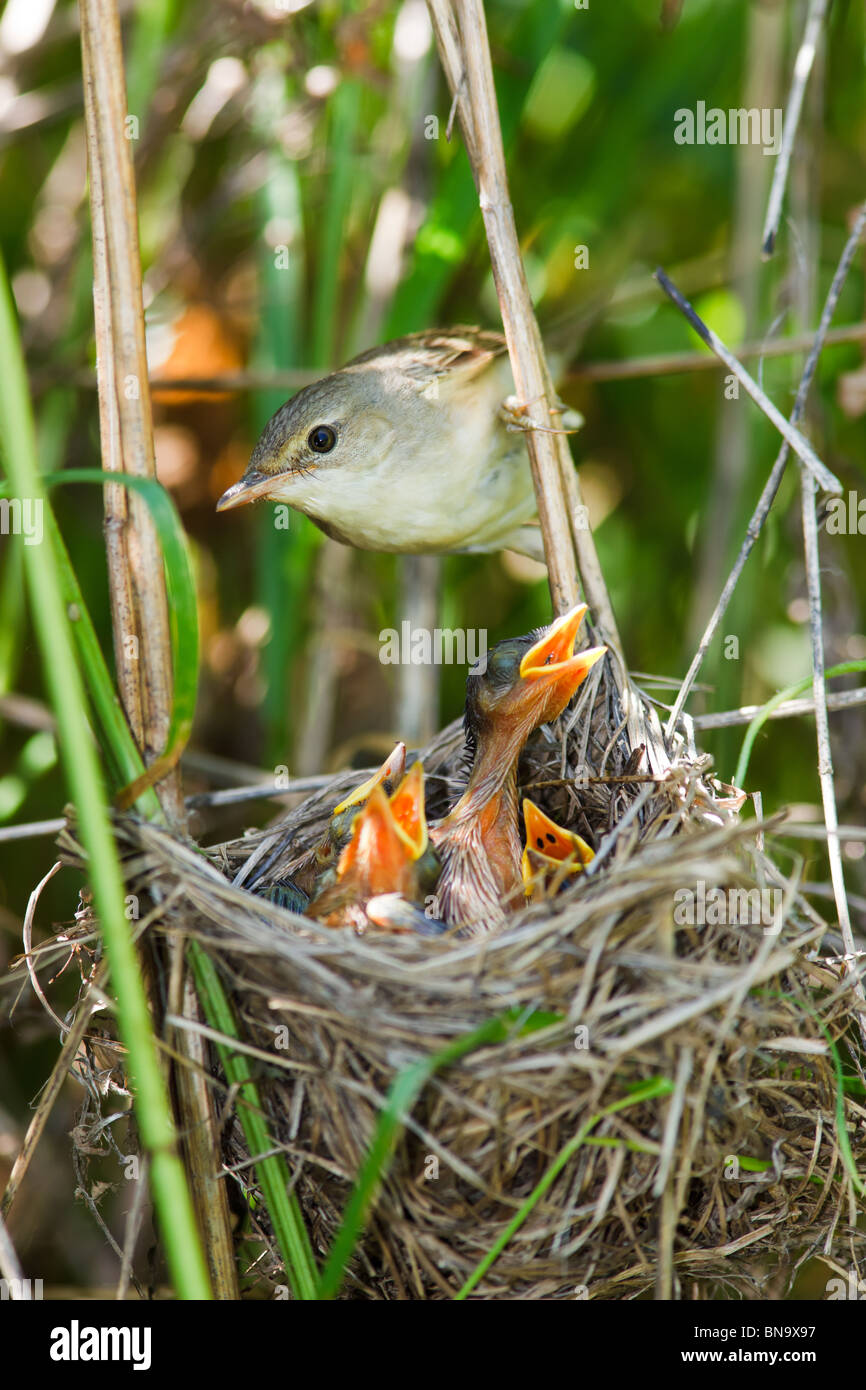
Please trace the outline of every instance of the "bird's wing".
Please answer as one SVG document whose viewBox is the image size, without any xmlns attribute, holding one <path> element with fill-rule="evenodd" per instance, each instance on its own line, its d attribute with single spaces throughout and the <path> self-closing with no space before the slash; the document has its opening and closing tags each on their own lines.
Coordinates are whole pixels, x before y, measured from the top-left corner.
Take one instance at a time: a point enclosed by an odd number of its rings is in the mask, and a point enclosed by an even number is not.
<svg viewBox="0 0 866 1390">
<path fill-rule="evenodd" d="M 466 381 L 481 373 L 493 359 L 506 355 L 505 338 L 500 334 L 470 326 L 459 326 L 453 329 L 424 331 L 391 341 L 356 357 L 348 366 L 353 367 L 374 359 L 387 360 L 389 367 L 396 372 L 426 384 L 434 377 L 448 376 L 453 381 Z"/>
</svg>

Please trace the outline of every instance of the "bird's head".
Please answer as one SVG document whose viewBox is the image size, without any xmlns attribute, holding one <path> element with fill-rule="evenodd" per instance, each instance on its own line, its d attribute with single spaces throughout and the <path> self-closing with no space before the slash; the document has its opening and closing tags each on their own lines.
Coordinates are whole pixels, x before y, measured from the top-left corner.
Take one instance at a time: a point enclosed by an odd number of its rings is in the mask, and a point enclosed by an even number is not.
<svg viewBox="0 0 866 1390">
<path fill-rule="evenodd" d="M 305 495 L 315 491 L 317 476 L 339 472 L 347 474 L 357 468 L 366 470 L 389 453 L 395 439 L 395 430 L 382 408 L 381 383 L 372 369 L 346 368 L 306 387 L 278 410 L 263 431 L 243 477 L 220 497 L 216 510 L 227 510 L 262 498 L 302 505 Z"/>
<path fill-rule="evenodd" d="M 424 780 L 422 764 L 418 762 L 412 767 L 390 799 L 380 784 L 375 786 L 364 807 L 355 818 L 350 841 L 339 857 L 336 876 L 341 883 L 356 887 L 360 897 L 393 892 L 410 892 L 415 886 L 417 867 L 428 847 L 428 835 L 424 804 Z"/>
<path fill-rule="evenodd" d="M 519 748 L 533 730 L 557 717 L 565 707 L 592 667 L 606 653 L 606 646 L 593 647 L 574 653 L 574 642 L 588 606 L 582 603 L 556 619 L 549 626 L 522 637 L 504 640 L 490 650 L 480 668 L 473 670 L 467 679 L 465 726 L 470 744 L 498 732 Z"/>
<path fill-rule="evenodd" d="M 354 818 L 369 798 L 374 788 L 381 785 L 389 795 L 404 776 L 406 747 L 404 742 L 398 741 L 391 753 L 379 769 L 369 778 L 353 790 L 335 807 L 330 820 L 326 841 L 333 848 L 341 848 L 351 831 Z"/>
</svg>

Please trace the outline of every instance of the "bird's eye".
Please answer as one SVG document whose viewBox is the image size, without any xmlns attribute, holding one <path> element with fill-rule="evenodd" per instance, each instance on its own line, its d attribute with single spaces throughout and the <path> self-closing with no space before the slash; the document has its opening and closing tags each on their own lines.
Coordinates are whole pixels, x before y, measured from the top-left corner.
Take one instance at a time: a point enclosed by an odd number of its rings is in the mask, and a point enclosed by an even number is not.
<svg viewBox="0 0 866 1390">
<path fill-rule="evenodd" d="M 332 451 L 337 441 L 337 433 L 330 425 L 320 425 L 313 428 L 308 435 L 307 443 L 314 452 L 323 454 Z"/>
</svg>

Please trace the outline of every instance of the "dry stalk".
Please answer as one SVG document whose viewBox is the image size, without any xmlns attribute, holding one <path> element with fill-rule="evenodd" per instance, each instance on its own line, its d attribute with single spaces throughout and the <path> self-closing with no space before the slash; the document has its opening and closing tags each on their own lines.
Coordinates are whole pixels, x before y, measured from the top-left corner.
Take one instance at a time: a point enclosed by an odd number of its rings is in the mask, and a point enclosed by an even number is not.
<svg viewBox="0 0 866 1390">
<path fill-rule="evenodd" d="M 130 139 L 126 138 L 127 109 L 121 35 L 116 0 L 80 0 L 82 57 L 94 262 L 94 294 L 101 442 L 105 469 L 147 478 L 155 478 L 151 406 L 146 358 L 136 196 Z M 120 486 L 105 488 L 105 531 L 117 674 L 124 709 L 147 766 L 165 750 L 171 715 L 172 673 L 168 609 L 162 558 L 157 535 L 144 501 Z M 225 1186 L 215 1181 L 214 1166 L 219 1134 L 209 1092 L 189 1082 L 192 1069 L 183 1067 L 176 1096 L 195 1202 L 216 1297 L 227 1299 L 238 1297 Z M 180 833 L 186 827 L 180 775 L 176 769 L 159 782 L 157 792 L 169 823 Z M 170 950 L 180 966 L 183 942 L 176 941 Z M 198 1060 L 193 1046 L 189 1060 Z"/>
<path fill-rule="evenodd" d="M 765 259 L 770 257 L 774 250 L 786 184 L 806 87 L 811 73 L 829 0 L 811 0 L 805 26 L 803 39 L 796 57 L 793 77 L 783 123 L 782 142 L 774 172 L 762 236 L 762 252 Z"/>
<path fill-rule="evenodd" d="M 526 281 L 509 193 L 484 10 L 482 0 L 458 0 L 453 8 L 446 0 L 427 0 L 444 71 L 459 114 L 467 152 L 478 191 L 517 394 L 527 427 L 527 441 L 547 562 L 553 609 L 559 613 L 577 602 L 579 572 L 600 636 L 618 654 L 621 649 L 616 623 L 590 531 L 585 524 L 579 488 L 565 434 L 550 430 L 560 413 Z"/>
<path fill-rule="evenodd" d="M 194 392 L 220 394 L 232 392 L 279 390 L 293 391 L 321 378 L 321 368 L 301 367 L 291 369 L 263 369 L 228 372 L 204 376 L 179 377 L 166 380 L 157 375 L 150 375 L 150 386 L 163 394 Z M 567 381 L 615 381 L 670 374 L 720 371 L 724 364 L 702 352 L 679 352 L 642 355 L 634 358 L 579 362 L 571 365 L 563 378 Z M 811 346 L 813 334 L 798 334 L 782 338 L 748 342 L 736 349 L 739 361 L 755 358 L 775 358 L 798 354 Z M 31 386 L 36 394 L 58 382 L 84 390 L 96 389 L 96 376 L 91 370 L 83 369 L 72 372 L 46 367 L 31 372 Z M 863 342 L 866 337 L 866 323 L 860 322 L 833 329 L 826 336 L 826 346 Z"/>
<path fill-rule="evenodd" d="M 94 262 L 94 298 L 101 439 L 104 469 L 154 479 L 155 473 L 151 409 L 146 359 L 136 199 L 130 141 L 126 136 L 126 97 L 119 21 L 115 0 L 81 0 L 81 38 Z M 105 530 L 117 673 L 122 702 L 147 766 L 164 751 L 170 721 L 172 682 L 168 610 L 159 540 L 144 501 L 118 486 L 105 488 Z M 156 789 L 170 822 L 181 829 L 185 822 L 179 776 L 172 773 Z"/>
<path fill-rule="evenodd" d="M 742 546 L 677 696 L 666 727 L 667 739 L 671 738 L 684 708 L 686 701 L 751 551 L 760 534 L 781 482 L 790 449 L 789 441 L 785 437 L 747 528 Z M 866 224 L 866 203 L 861 208 L 838 265 L 825 301 L 820 321 L 800 381 L 788 424 L 795 427 L 802 417 L 811 385 L 844 282 Z"/>
<path fill-rule="evenodd" d="M 696 730 L 730 727 L 750 723 L 763 707 L 755 705 L 747 705 L 737 709 L 694 717 L 693 723 Z M 861 687 L 854 690 L 837 692 L 826 696 L 828 710 L 844 710 L 866 702 L 866 688 Z M 813 700 L 804 698 L 788 701 L 772 710 L 768 717 L 773 720 L 798 716 L 811 713 L 815 708 Z"/>
<path fill-rule="evenodd" d="M 809 611 L 813 684 L 819 777 L 827 836 L 827 848 L 835 905 L 846 954 L 850 957 L 845 964 L 846 971 L 852 976 L 857 997 L 862 1009 L 858 1017 L 861 1035 L 866 1043 L 866 996 L 854 957 L 855 947 L 843 871 L 830 738 L 825 675 L 819 545 L 814 481 L 805 470 L 801 470 L 801 499 Z"/>
</svg>

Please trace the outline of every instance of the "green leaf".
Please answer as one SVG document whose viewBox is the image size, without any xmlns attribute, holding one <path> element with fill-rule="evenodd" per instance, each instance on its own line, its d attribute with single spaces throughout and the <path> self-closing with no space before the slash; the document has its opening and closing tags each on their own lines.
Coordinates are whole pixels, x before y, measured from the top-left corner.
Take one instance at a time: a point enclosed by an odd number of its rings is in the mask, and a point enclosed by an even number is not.
<svg viewBox="0 0 866 1390">
<path fill-rule="evenodd" d="M 229 1085 L 239 1088 L 238 1113 L 250 1155 L 268 1154 L 256 1163 L 256 1173 L 284 1262 L 287 1277 L 297 1299 L 309 1301 L 316 1299 L 317 1271 L 314 1256 L 297 1198 L 289 1189 L 290 1179 L 285 1160 L 281 1154 L 269 1153 L 273 1147 L 247 1057 L 218 1041 L 216 1045 Z M 188 950 L 197 986 L 210 1025 L 229 1038 L 238 1038 L 234 1015 L 213 962 L 198 943 L 190 943 Z"/>
<path fill-rule="evenodd" d="M 159 482 L 122 473 L 88 469 L 71 469 L 44 476 L 44 486 L 72 483 L 120 484 L 141 495 L 148 506 L 160 539 L 165 566 L 171 637 L 174 686 L 171 719 L 165 747 L 158 761 L 174 766 L 189 739 L 195 710 L 198 675 L 198 620 L 195 586 L 187 541 L 174 502 Z"/>
<path fill-rule="evenodd" d="M 790 699 L 794 699 L 812 687 L 812 678 L 808 677 L 780 691 L 761 708 L 748 725 L 744 738 L 733 779 L 735 786 L 743 788 L 753 746 L 758 734 L 775 709 Z M 852 660 L 835 665 L 825 672 L 825 680 L 849 673 L 866 671 L 866 660 Z"/>
<path fill-rule="evenodd" d="M 87 853 L 89 874 L 117 1003 L 119 1030 L 128 1050 L 137 1119 L 144 1149 L 151 1161 L 150 1177 L 171 1273 L 180 1298 L 207 1299 L 212 1294 L 183 1168 L 176 1150 L 176 1136 L 158 1058 L 149 1009 L 124 908 L 124 884 L 108 814 L 99 763 L 87 723 L 85 693 L 69 629 L 56 550 L 49 546 L 24 546 L 24 569 L 33 621 L 42 657 L 44 677 L 57 723 L 57 734 L 67 785 L 77 811 L 83 845 Z M 50 513 L 38 467 L 35 435 L 22 350 L 5 264 L 0 256 L 0 432 L 12 496 L 35 498 Z"/>
<path fill-rule="evenodd" d="M 674 1089 L 673 1081 L 662 1077 L 638 1083 L 628 1095 L 613 1103 L 585 1122 L 574 1137 L 566 1144 L 491 1249 L 478 1264 L 455 1297 L 455 1301 L 463 1301 L 484 1276 L 570 1159 L 586 1141 L 591 1131 L 601 1120 L 632 1106 L 671 1094 Z"/>
<path fill-rule="evenodd" d="M 403 1124 L 403 1116 L 411 1110 L 426 1083 L 436 1071 L 452 1064 L 471 1051 L 488 1044 L 504 1041 L 509 1036 L 508 1021 L 503 1017 L 490 1020 L 472 1032 L 457 1039 L 439 1051 L 409 1066 L 399 1073 L 392 1084 L 354 1187 L 344 1210 L 342 1223 L 332 1246 L 319 1286 L 319 1299 L 334 1299 L 338 1292 L 373 1199 L 388 1170 L 396 1141 Z"/>
</svg>

